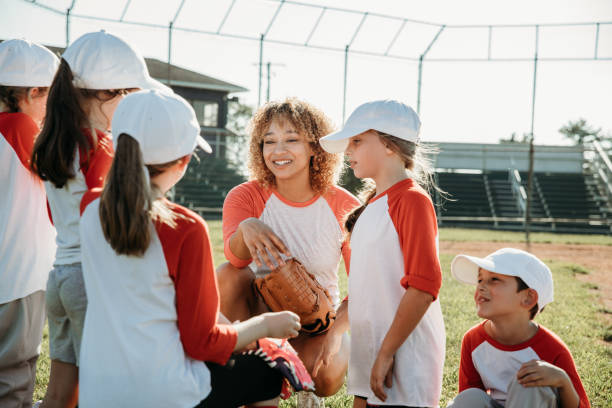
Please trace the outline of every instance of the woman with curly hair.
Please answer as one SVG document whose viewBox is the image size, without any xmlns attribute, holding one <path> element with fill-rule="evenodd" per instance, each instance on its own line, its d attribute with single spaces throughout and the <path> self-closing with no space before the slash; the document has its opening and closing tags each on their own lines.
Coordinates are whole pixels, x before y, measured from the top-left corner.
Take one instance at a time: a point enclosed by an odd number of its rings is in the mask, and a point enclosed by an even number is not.
<svg viewBox="0 0 612 408">
<path fill-rule="evenodd" d="M 330 294 L 337 308 L 337 319 L 327 332 L 316 336 L 302 334 L 291 341 L 314 380 L 318 397 L 334 395 L 343 384 L 349 356 L 347 302 L 340 301 L 337 270 L 342 255 L 348 272 L 350 251 L 344 235 L 343 221 L 346 215 L 361 204 L 354 196 L 336 185 L 342 165 L 342 156 L 325 152 L 318 143 L 319 138 L 331 132 L 333 128 L 328 117 L 311 105 L 298 99 L 288 99 L 282 102 L 270 102 L 256 112 L 250 124 L 251 133 L 249 159 L 250 181 L 237 186 L 229 192 L 223 207 L 223 230 L 224 252 L 229 262 L 219 267 L 217 271 L 221 295 L 221 310 L 231 321 L 242 320 L 267 311 L 267 307 L 253 291 L 252 284 L 255 277 L 264 275 L 289 257 L 297 258 Z"/>
</svg>

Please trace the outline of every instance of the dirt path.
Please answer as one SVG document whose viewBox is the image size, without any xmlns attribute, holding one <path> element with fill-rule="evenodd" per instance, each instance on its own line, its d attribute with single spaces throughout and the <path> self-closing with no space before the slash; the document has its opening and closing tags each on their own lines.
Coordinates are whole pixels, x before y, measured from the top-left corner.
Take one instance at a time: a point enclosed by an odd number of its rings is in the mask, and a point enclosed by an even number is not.
<svg viewBox="0 0 612 408">
<path fill-rule="evenodd" d="M 595 284 L 599 287 L 598 294 L 606 310 L 612 310 L 612 246 L 555 244 L 536 244 L 531 245 L 530 251 L 543 260 L 552 259 L 579 264 L 591 272 L 586 275 L 576 275 L 579 280 Z M 512 247 L 527 250 L 526 245 L 518 243 L 490 242 L 464 242 L 440 241 L 440 253 L 451 254 L 464 253 L 479 256 L 484 256 L 502 247 Z"/>
</svg>

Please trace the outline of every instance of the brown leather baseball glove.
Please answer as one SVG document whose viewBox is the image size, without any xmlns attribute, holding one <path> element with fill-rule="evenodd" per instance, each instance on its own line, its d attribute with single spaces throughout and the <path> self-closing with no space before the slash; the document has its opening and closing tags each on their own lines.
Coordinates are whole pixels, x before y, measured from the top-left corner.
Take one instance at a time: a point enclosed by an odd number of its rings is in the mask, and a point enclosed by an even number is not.
<svg viewBox="0 0 612 408">
<path fill-rule="evenodd" d="M 296 313 L 300 318 L 302 331 L 313 334 L 325 332 L 334 322 L 336 314 L 332 300 L 326 289 L 321 286 L 313 275 L 296 259 L 292 258 L 285 261 L 285 264 L 272 270 L 270 274 L 262 278 L 256 278 L 253 284 L 256 291 L 262 298 L 271 311 L 276 312 L 286 310 Z"/>
</svg>

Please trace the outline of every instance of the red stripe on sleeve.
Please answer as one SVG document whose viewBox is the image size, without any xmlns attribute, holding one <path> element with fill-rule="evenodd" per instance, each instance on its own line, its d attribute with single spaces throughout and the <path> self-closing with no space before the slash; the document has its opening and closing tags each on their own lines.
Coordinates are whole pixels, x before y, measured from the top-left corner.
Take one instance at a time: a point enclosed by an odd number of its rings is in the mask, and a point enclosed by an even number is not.
<svg viewBox="0 0 612 408">
<path fill-rule="evenodd" d="M 185 353 L 193 359 L 225 364 L 233 351 L 237 340 L 237 332 L 232 325 L 218 324 L 219 307 L 219 293 L 214 268 L 211 245 L 207 226 L 203 219 L 193 212 L 174 204 L 169 204 L 174 211 L 180 215 L 176 220 L 178 225 L 174 229 L 164 224 L 156 223 L 156 227 L 163 249 L 170 275 L 175 285 L 178 328 Z"/>
<path fill-rule="evenodd" d="M 0 113 L 0 132 L 11 146 L 17 155 L 20 161 L 26 169 L 30 169 L 31 158 L 35 140 L 40 130 L 34 121 L 29 115 L 19 112 L 15 113 Z"/>
<path fill-rule="evenodd" d="M 434 208 L 431 200 L 424 190 L 414 184 L 411 179 L 399 183 L 388 192 L 388 199 L 389 213 L 399 237 L 400 244 L 403 254 L 405 271 L 401 283 L 404 288 L 412 287 L 431 294 L 436 299 L 441 286 L 442 276 L 437 247 L 437 222 Z"/>
<path fill-rule="evenodd" d="M 82 215 L 89 204 L 101 196 L 102 190 L 102 188 L 98 187 L 96 187 L 85 192 L 81 200 L 80 207 L 80 214 Z"/>
<path fill-rule="evenodd" d="M 461 345 L 461 350 L 459 372 L 459 393 L 469 388 L 478 388 L 486 391 L 485 387 L 480 376 L 473 363 L 472 356 L 472 351 L 482 343 L 486 339 L 478 334 L 482 323 L 474 327 L 464 334 Z"/>
<path fill-rule="evenodd" d="M 587 395 L 576 368 L 574 360 L 568 347 L 555 333 L 540 325 L 540 329 L 542 335 L 534 336 L 532 345 L 531 345 L 541 359 L 550 363 L 564 370 L 570 378 L 580 400 L 579 408 L 588 408 L 590 405 Z"/>
<path fill-rule="evenodd" d="M 114 152 L 111 136 L 96 129 L 97 142 L 95 149 L 90 150 L 89 155 L 89 161 L 85 154 L 81 154 L 80 160 L 81 170 L 83 173 L 88 190 L 84 194 L 81 200 L 80 207 L 81 215 L 89 203 L 99 196 L 104 185 L 105 180 L 112 164 Z M 89 130 L 82 130 L 93 145 L 93 139 Z"/>
<path fill-rule="evenodd" d="M 252 181 L 235 186 L 228 194 L 224 202 L 223 209 L 222 224 L 224 248 L 224 253 L 229 262 L 234 266 L 238 268 L 243 268 L 250 264 L 253 259 L 241 259 L 232 253 L 229 245 L 230 239 L 236 231 L 243 220 L 252 217 L 258 218 L 262 213 L 265 207 L 265 203 L 270 196 L 271 192 L 260 187 L 256 181 Z"/>
</svg>

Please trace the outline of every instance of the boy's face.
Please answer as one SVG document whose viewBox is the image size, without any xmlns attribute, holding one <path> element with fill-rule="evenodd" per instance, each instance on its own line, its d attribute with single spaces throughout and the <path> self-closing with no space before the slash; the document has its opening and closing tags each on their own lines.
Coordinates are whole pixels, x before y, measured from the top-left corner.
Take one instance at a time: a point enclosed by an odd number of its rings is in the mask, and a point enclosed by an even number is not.
<svg viewBox="0 0 612 408">
<path fill-rule="evenodd" d="M 478 280 L 474 296 L 478 317 L 485 318 L 491 320 L 502 317 L 524 313 L 529 320 L 529 310 L 533 305 L 533 289 L 528 289 L 518 292 L 518 282 L 514 276 L 502 275 L 479 267 Z"/>
</svg>

